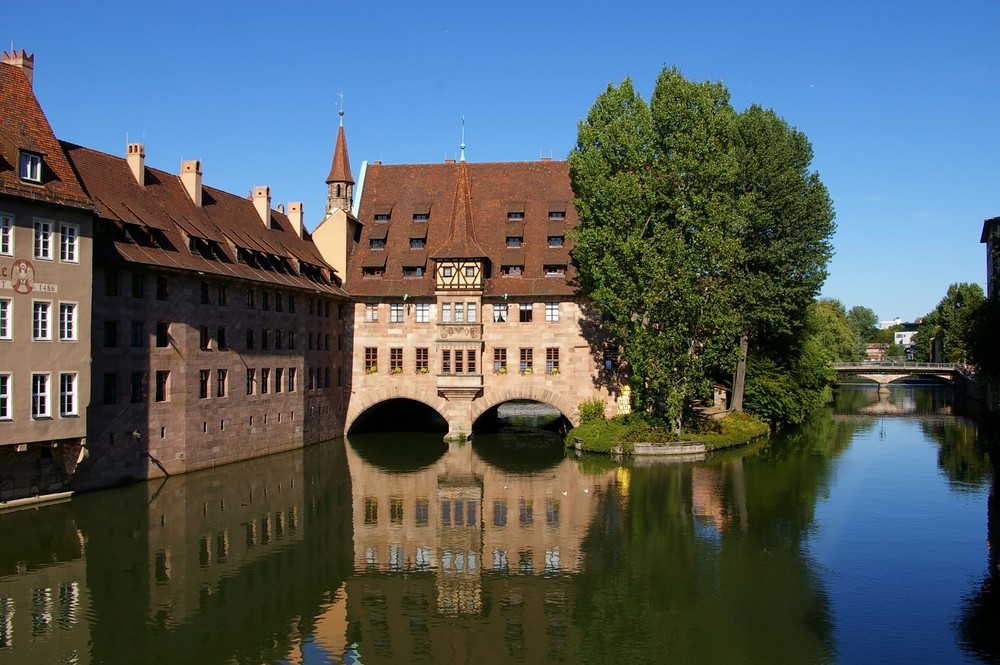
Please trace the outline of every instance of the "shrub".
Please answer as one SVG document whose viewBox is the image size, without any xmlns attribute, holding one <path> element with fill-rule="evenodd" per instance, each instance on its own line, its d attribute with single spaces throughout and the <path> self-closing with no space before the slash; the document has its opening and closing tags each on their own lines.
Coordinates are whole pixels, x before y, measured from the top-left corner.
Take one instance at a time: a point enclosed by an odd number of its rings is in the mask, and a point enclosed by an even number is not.
<svg viewBox="0 0 1000 665">
<path fill-rule="evenodd" d="M 593 421 L 605 419 L 605 406 L 602 400 L 596 398 L 579 403 L 578 409 L 581 424 L 585 424 Z"/>
</svg>

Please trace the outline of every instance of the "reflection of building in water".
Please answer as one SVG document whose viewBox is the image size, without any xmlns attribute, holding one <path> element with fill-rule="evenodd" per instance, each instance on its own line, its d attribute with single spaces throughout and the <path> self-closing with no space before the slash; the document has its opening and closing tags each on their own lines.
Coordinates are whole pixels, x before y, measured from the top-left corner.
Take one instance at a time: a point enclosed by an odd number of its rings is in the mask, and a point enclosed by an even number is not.
<svg viewBox="0 0 1000 665">
<path fill-rule="evenodd" d="M 90 605 L 85 566 L 83 538 L 63 506 L 50 506 L 49 510 L 40 512 L 34 510 L 5 514 L 0 528 L 0 662 L 71 663 L 82 665 L 90 662 L 88 643 L 90 637 L 86 624 L 79 621 Z M 19 533 L 21 537 L 2 537 L 9 533 Z M 29 521 L 38 523 L 26 529 Z"/>
<path fill-rule="evenodd" d="M 557 656 L 570 640 L 573 591 L 560 575 L 578 571 L 582 540 L 595 514 L 602 489 L 615 482 L 614 469 L 600 475 L 584 476 L 575 463 L 566 459 L 536 475 L 506 473 L 482 461 L 469 445 L 451 444 L 446 454 L 430 466 L 412 473 L 391 473 L 365 463 L 349 443 L 347 457 L 354 494 L 355 570 L 364 574 L 347 582 L 348 619 L 364 640 L 362 653 L 366 664 L 431 655 L 436 662 L 472 658 L 477 654 L 532 651 Z M 491 617 L 487 623 L 476 623 L 476 633 L 467 632 L 455 618 Z"/>
<path fill-rule="evenodd" d="M 89 509 L 80 527 L 88 538 L 87 570 L 94 607 L 92 660 L 102 662 L 248 662 L 301 661 L 302 635 L 311 634 L 310 621 L 328 603 L 350 569 L 351 526 L 347 514 L 351 491 L 341 445 L 322 445 L 207 471 L 197 472 L 122 490 L 131 493 L 127 501 L 100 493 L 87 496 L 104 509 Z"/>
</svg>

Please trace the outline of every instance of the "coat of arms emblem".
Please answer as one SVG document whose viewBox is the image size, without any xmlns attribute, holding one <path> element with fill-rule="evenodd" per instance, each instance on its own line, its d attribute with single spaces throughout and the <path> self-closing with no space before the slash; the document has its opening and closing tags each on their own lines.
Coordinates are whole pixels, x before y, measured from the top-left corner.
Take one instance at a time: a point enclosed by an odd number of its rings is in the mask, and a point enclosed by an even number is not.
<svg viewBox="0 0 1000 665">
<path fill-rule="evenodd" d="M 13 290 L 20 294 L 28 294 L 33 290 L 34 282 L 34 268 L 30 261 L 22 259 L 14 262 L 11 273 Z"/>
</svg>

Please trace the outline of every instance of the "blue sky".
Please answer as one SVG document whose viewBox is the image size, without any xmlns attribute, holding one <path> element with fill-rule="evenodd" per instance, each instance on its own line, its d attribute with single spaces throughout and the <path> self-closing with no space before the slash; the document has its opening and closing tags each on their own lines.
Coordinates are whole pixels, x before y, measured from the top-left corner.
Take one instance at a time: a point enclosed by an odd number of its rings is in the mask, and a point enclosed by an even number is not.
<svg viewBox="0 0 1000 665">
<path fill-rule="evenodd" d="M 391 163 L 436 162 L 457 155 L 464 114 L 468 161 L 534 160 L 543 155 L 563 160 L 575 141 L 577 124 L 606 85 L 630 76 L 647 99 L 660 68 L 676 64 L 688 78 L 724 81 L 738 110 L 755 102 L 774 109 L 813 141 L 814 166 L 831 192 L 837 213 L 836 253 L 822 295 L 870 307 L 882 318 L 912 319 L 932 309 L 953 281 L 985 282 L 984 246 L 978 243 L 983 219 L 1000 215 L 1000 112 L 1000 4 L 993 0 L 890 3 L 843 1 L 837 3 L 545 2 L 464 3 L 444 2 L 272 3 L 250 2 L 38 2 L 0 2 L 0 45 L 36 53 L 35 89 L 59 138 L 123 156 L 127 140 L 145 142 L 148 165 L 177 173 L 182 159 L 201 159 L 207 184 L 241 194 L 257 185 L 270 184 L 275 203 L 302 200 L 310 229 L 320 221 L 337 123 L 337 92 L 345 93 L 345 124 L 355 177 L 363 159 Z"/>
</svg>

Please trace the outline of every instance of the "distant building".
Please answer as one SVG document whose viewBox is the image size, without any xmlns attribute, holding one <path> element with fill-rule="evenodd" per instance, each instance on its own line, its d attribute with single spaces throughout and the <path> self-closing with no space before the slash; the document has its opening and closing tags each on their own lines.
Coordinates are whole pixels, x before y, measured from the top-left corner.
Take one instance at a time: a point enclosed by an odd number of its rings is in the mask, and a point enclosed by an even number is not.
<svg viewBox="0 0 1000 665">
<path fill-rule="evenodd" d="M 899 325 L 903 322 L 900 317 L 895 317 L 894 319 L 890 320 L 879 321 L 878 328 L 881 330 L 886 330 L 895 326 Z"/>
<path fill-rule="evenodd" d="M 1000 286 L 1000 217 L 995 217 L 984 221 L 980 242 L 986 244 L 987 273 L 987 292 L 988 298 L 993 299 L 998 297 Z"/>
<path fill-rule="evenodd" d="M 87 441 L 87 405 L 90 400 L 90 353 L 92 250 L 92 205 L 66 159 L 32 89 L 34 57 L 21 52 L 4 53 L 0 59 L 0 307 L 0 501 L 64 490 Z"/>
</svg>

